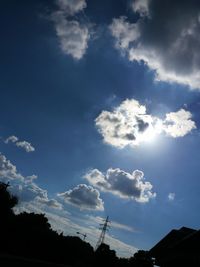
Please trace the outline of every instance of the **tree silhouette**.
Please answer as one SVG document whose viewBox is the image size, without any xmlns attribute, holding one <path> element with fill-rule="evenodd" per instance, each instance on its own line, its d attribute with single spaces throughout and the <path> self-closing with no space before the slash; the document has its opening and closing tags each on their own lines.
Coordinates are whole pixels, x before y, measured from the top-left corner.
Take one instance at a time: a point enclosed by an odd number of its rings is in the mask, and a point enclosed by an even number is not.
<svg viewBox="0 0 200 267">
<path fill-rule="evenodd" d="M 103 244 L 100 245 L 95 252 L 95 265 L 98 266 L 104 266 L 102 265 L 109 266 L 115 266 L 117 260 L 116 253 L 115 251 L 110 249 L 109 245 L 103 243 Z"/>
<path fill-rule="evenodd" d="M 39 231 L 46 232 L 50 230 L 51 229 L 51 225 L 49 224 L 48 220 L 45 216 L 44 214 L 39 214 L 23 212 L 24 213 L 21 213 L 16 216 L 16 220 L 19 226 L 23 224 L 23 229 L 29 231 L 35 229 L 33 230 Z"/>
<path fill-rule="evenodd" d="M 130 266 L 137 267 L 152 267 L 154 266 L 152 258 L 149 256 L 148 251 L 140 250 L 136 252 L 133 257 L 130 258 L 129 263 L 130 261 Z"/>
<path fill-rule="evenodd" d="M 9 216 L 13 215 L 13 211 L 12 209 L 18 202 L 18 198 L 15 196 L 11 195 L 9 191 L 7 189 L 9 185 L 2 182 L 0 182 L 0 211 L 1 217 L 2 219 Z"/>
<path fill-rule="evenodd" d="M 101 244 L 95 252 L 91 245 L 76 236 L 65 236 L 52 230 L 47 218 L 42 214 L 29 213 L 25 212 L 15 215 L 12 208 L 18 203 L 18 199 L 9 192 L 8 189 L 9 184 L 6 184 L 0 181 L 0 265 L 5 266 L 4 262 L 2 261 L 1 254 L 8 254 L 6 266 L 12 266 L 14 262 L 13 257 L 22 258 L 22 264 L 19 266 L 39 266 L 31 261 L 40 260 L 57 264 L 57 263 L 66 264 L 75 267 L 98 267 L 102 266 L 117 267 L 152 267 L 153 264 L 151 259 L 146 251 L 138 251 L 131 259 L 120 259 L 116 256 L 116 252 L 110 249 L 109 245 L 105 244 Z M 23 265 L 23 259 L 29 259 L 30 262 L 26 265 Z"/>
</svg>

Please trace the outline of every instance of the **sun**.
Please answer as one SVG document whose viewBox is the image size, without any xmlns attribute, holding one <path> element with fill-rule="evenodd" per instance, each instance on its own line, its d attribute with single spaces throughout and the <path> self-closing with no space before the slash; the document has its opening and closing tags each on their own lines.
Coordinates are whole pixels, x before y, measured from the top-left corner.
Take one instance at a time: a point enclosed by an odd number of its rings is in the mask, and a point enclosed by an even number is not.
<svg viewBox="0 0 200 267">
<path fill-rule="evenodd" d="M 153 127 L 149 127 L 142 135 L 142 138 L 144 142 L 146 142 L 151 143 L 155 141 L 157 135 L 156 131 Z"/>
<path fill-rule="evenodd" d="M 157 141 L 158 136 L 162 131 L 162 123 L 163 122 L 159 121 L 154 125 L 149 125 L 149 126 L 143 133 L 138 136 L 139 142 L 151 143 L 155 143 L 156 139 Z"/>
</svg>

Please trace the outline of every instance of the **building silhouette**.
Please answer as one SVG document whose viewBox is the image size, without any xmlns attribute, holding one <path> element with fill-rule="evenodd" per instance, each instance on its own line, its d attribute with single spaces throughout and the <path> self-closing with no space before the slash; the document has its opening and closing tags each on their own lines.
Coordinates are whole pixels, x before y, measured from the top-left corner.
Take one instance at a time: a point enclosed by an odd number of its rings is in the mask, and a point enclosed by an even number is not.
<svg viewBox="0 0 200 267">
<path fill-rule="evenodd" d="M 185 227 L 179 228 L 181 229 L 171 231 L 149 251 L 150 256 L 155 258 L 155 264 L 162 267 L 176 267 L 180 266 L 195 267 L 200 266 L 200 230 L 196 230 Z"/>
</svg>

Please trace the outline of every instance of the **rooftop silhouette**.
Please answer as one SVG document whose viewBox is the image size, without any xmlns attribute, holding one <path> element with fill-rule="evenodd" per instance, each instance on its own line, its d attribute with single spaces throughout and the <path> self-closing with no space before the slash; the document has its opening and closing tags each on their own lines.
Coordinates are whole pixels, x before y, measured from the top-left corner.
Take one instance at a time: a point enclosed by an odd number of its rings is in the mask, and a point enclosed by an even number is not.
<svg viewBox="0 0 200 267">
<path fill-rule="evenodd" d="M 199 253 L 200 243 L 200 231 L 185 227 L 179 228 L 181 229 L 171 231 L 160 241 L 149 251 L 149 254 L 156 259 L 156 264 L 162 267 L 163 266 L 169 267 L 178 266 L 193 266 L 195 267 L 200 266 L 200 257 Z"/>
</svg>

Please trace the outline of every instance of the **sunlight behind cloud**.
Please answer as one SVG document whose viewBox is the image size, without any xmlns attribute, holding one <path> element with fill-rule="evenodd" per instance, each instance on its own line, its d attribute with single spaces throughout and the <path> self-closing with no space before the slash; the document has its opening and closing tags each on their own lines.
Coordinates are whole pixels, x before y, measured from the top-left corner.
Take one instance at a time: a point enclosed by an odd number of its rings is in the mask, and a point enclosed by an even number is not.
<svg viewBox="0 0 200 267">
<path fill-rule="evenodd" d="M 133 99 L 127 99 L 118 106 L 113 109 L 113 111 L 102 111 L 95 121 L 98 130 L 101 134 L 105 143 L 110 144 L 116 147 L 121 148 L 128 146 L 134 147 L 146 142 L 152 142 L 157 139 L 155 138 L 162 133 L 171 137 L 175 138 L 182 137 L 186 135 L 196 128 L 195 122 L 192 119 L 192 114 L 188 111 L 184 109 L 181 109 L 175 112 L 170 112 L 165 115 L 165 119 L 161 119 L 157 117 L 147 113 L 146 107 L 140 104 L 137 100 Z"/>
</svg>

